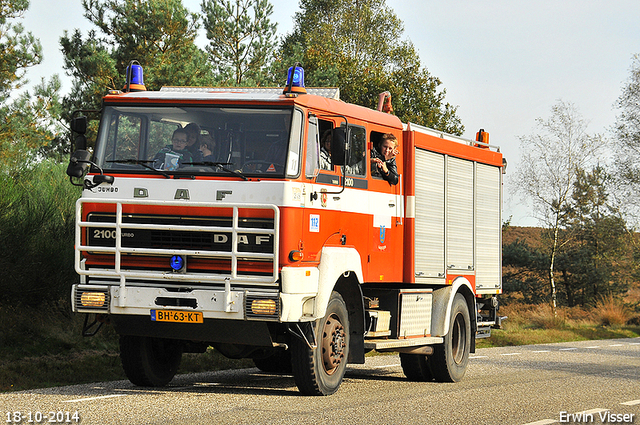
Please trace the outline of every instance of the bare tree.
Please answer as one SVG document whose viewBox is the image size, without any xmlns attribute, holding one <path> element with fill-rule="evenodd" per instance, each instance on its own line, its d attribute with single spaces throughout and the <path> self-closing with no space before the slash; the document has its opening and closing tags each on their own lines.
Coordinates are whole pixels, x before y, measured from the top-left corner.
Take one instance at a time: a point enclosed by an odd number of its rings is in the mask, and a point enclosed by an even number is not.
<svg viewBox="0 0 640 425">
<path fill-rule="evenodd" d="M 579 169 L 585 169 L 594 163 L 602 146 L 602 138 L 599 134 L 591 136 L 586 133 L 587 124 L 572 103 L 558 101 L 552 108 L 552 115 L 547 119 L 537 118 L 535 132 L 527 136 L 520 136 L 521 161 L 515 173 L 512 191 L 523 198 L 532 201 L 534 217 L 551 233 L 549 280 L 554 316 L 556 315 L 557 297 L 554 269 L 557 252 L 566 241 L 561 238 L 560 229 L 568 209 Z"/>
</svg>

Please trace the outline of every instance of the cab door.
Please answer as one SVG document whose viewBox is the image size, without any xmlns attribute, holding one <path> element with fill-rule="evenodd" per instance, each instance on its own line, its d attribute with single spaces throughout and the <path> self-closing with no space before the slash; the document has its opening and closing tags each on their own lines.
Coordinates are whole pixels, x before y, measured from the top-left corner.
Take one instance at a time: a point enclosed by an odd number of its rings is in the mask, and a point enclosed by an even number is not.
<svg viewBox="0 0 640 425">
<path fill-rule="evenodd" d="M 369 136 L 367 159 L 367 176 L 369 183 L 369 210 L 371 214 L 369 231 L 368 258 L 368 280 L 372 282 L 401 282 L 403 275 L 404 215 L 404 202 L 402 194 L 403 178 L 402 159 L 400 153 L 396 158 L 396 164 L 398 168 L 399 178 L 398 184 L 392 185 L 375 173 L 370 160 L 371 150 L 381 133 L 371 132 Z"/>
</svg>

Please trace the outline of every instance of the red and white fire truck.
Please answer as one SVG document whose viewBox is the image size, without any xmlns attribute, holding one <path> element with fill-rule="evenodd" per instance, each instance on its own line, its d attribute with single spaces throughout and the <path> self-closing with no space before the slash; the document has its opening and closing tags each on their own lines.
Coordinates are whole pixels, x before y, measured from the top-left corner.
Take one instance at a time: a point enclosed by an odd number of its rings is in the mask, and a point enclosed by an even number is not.
<svg viewBox="0 0 640 425">
<path fill-rule="evenodd" d="M 87 117 L 75 116 L 71 128 L 79 134 L 68 170 L 72 181 L 85 187 L 76 207 L 75 265 L 80 281 L 72 286 L 72 311 L 86 314 L 83 334 L 93 335 L 104 322 L 112 325 L 120 336 L 121 361 L 129 380 L 140 386 L 162 386 L 175 376 L 183 352 L 204 352 L 209 346 L 231 358 L 252 358 L 259 370 L 292 373 L 300 392 L 311 395 L 332 394 L 339 388 L 348 363 L 364 363 L 367 351 L 399 352 L 403 371 L 410 380 L 458 381 L 463 377 L 477 337 L 488 336 L 491 328 L 499 325 L 497 294 L 501 293 L 501 211 L 503 159 L 498 148 L 488 143 L 488 134 L 481 131 L 473 141 L 403 122 L 380 107 L 375 110 L 339 101 L 339 89 L 305 89 L 302 67 L 291 67 L 285 89 L 168 87 L 157 91 L 145 91 L 140 67 L 132 62 L 124 91 L 109 92 L 104 98 L 95 148 L 90 154 L 84 146 Z M 158 152 L 170 150 L 174 131 L 197 123 L 198 139 L 207 141 L 207 155 L 168 159 L 159 164 Z M 376 172 L 370 156 L 384 134 L 393 134 L 399 142 L 396 158 L 399 183 L 391 185 Z M 320 138 L 331 134 L 331 165 L 322 169 Z"/>
</svg>

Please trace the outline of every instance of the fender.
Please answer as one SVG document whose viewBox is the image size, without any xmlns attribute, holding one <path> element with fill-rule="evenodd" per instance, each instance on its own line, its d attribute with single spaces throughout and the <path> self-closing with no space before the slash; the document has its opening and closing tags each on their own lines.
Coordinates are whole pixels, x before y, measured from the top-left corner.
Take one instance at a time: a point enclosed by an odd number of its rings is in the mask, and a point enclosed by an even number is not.
<svg viewBox="0 0 640 425">
<path fill-rule="evenodd" d="M 452 285 L 434 291 L 433 295 L 431 333 L 432 336 L 444 337 L 448 331 L 450 326 L 450 318 L 453 300 L 456 294 L 460 292 L 464 295 L 469 306 L 470 301 L 470 297 L 473 304 L 470 309 L 470 315 L 472 331 L 475 327 L 476 318 L 475 305 L 475 297 L 473 297 L 473 290 L 471 284 L 465 277 L 459 276 L 453 281 Z"/>
<path fill-rule="evenodd" d="M 355 273 L 359 283 L 363 281 L 362 265 L 360 255 L 355 248 L 341 247 L 324 247 L 321 252 L 320 263 L 318 267 L 319 271 L 318 294 L 315 300 L 314 315 L 317 319 L 325 316 L 327 306 L 331 293 L 342 274 L 351 273 Z"/>
</svg>

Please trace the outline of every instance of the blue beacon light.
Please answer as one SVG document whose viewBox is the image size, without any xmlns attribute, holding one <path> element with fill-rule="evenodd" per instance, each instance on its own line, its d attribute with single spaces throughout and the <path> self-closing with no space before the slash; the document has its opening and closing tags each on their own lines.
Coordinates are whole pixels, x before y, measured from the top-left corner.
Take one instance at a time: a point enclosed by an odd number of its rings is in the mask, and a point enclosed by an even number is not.
<svg viewBox="0 0 640 425">
<path fill-rule="evenodd" d="M 302 67 L 295 65 L 297 66 L 290 67 L 287 74 L 287 84 L 284 93 L 296 93 L 300 94 L 303 93 L 307 93 L 304 82 L 304 70 Z"/>
<path fill-rule="evenodd" d="M 132 61 L 129 65 L 126 70 L 126 79 L 124 91 L 126 92 L 131 91 L 146 91 L 143 79 L 143 69 L 140 64 L 136 61 Z"/>
</svg>

